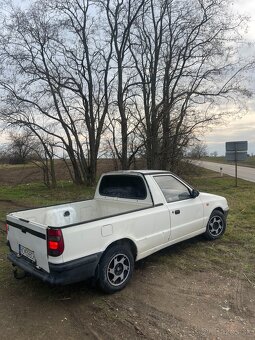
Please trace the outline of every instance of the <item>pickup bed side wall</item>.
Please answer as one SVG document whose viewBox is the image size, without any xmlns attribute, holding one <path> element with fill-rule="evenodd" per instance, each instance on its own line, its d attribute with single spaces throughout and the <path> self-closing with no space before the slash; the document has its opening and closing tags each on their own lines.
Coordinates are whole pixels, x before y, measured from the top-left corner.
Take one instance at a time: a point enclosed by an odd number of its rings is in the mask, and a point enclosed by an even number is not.
<svg viewBox="0 0 255 340">
<path fill-rule="evenodd" d="M 161 244 L 168 242 L 170 235 L 170 228 L 169 211 L 166 206 L 161 204 L 150 208 L 137 211 L 107 218 L 84 224 L 62 229 L 65 242 L 65 250 L 63 254 L 63 260 L 66 262 L 93 254 L 95 254 L 103 251 L 113 242 L 120 239 L 127 238 L 131 240 L 136 244 L 138 255 Z"/>
</svg>

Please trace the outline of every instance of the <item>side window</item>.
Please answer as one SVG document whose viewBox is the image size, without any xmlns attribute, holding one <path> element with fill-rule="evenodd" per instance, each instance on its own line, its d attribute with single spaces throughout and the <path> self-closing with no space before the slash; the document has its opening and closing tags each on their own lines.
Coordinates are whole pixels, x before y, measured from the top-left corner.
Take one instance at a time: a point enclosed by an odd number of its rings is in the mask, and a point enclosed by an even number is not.
<svg viewBox="0 0 255 340">
<path fill-rule="evenodd" d="M 191 198 L 189 190 L 185 185 L 180 182 L 175 178 L 171 176 L 155 176 L 154 178 L 156 181 L 165 197 L 166 201 L 169 203 L 187 199 Z"/>
</svg>

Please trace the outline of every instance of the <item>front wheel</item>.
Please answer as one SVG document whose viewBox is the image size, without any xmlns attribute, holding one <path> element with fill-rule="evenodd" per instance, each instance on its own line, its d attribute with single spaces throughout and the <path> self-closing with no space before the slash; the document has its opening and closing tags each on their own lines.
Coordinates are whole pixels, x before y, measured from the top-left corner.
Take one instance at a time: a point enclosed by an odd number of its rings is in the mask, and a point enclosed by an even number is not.
<svg viewBox="0 0 255 340">
<path fill-rule="evenodd" d="M 118 291 L 124 288 L 127 284 L 131 278 L 133 272 L 134 266 L 134 258 L 132 252 L 128 246 L 121 246 L 117 245 L 108 249 L 104 255 L 99 265 L 99 285 L 102 290 L 107 293 L 113 293 Z"/>
<path fill-rule="evenodd" d="M 205 234 L 206 238 L 210 240 L 218 239 L 220 237 L 224 234 L 226 227 L 226 222 L 224 214 L 220 211 L 218 210 L 214 210 L 211 215 L 208 222 Z"/>
</svg>

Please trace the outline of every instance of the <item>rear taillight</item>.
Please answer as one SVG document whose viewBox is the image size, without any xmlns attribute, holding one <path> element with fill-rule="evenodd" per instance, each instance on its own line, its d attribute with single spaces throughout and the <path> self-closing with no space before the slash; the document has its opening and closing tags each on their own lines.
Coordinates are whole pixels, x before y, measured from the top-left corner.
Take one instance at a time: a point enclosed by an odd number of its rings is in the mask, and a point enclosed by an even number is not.
<svg viewBox="0 0 255 340">
<path fill-rule="evenodd" d="M 6 230 L 6 234 L 8 234 L 9 227 L 7 223 L 6 224 L 5 226 Z"/>
<path fill-rule="evenodd" d="M 61 255 L 63 253 L 64 249 L 64 242 L 63 235 L 61 229 L 48 229 L 47 232 L 47 239 L 48 255 L 56 257 Z"/>
</svg>

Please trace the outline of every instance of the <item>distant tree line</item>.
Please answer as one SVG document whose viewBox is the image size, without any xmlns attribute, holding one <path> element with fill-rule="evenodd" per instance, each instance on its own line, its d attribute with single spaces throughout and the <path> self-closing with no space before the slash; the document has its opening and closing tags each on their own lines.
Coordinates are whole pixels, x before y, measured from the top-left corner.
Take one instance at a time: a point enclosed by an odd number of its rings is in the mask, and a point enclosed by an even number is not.
<svg viewBox="0 0 255 340">
<path fill-rule="evenodd" d="M 144 157 L 149 169 L 155 168 L 176 170 L 186 150 L 195 140 L 196 134 L 213 122 L 221 121 L 223 116 L 239 112 L 244 97 L 251 95 L 244 85 L 245 73 L 254 66 L 240 57 L 237 52 L 245 19 L 232 14 L 229 1 L 224 0 L 39 0 L 20 8 L 12 4 L 5 5 L 1 19 L 0 48 L 0 116 L 5 127 L 20 131 L 32 141 L 34 151 L 41 160 L 47 184 L 55 187 L 54 158 L 63 158 L 75 183 L 91 185 L 95 183 L 98 156 L 114 157 L 122 169 L 129 169 L 137 157 Z M 227 104 L 229 109 L 219 110 Z"/>
</svg>

